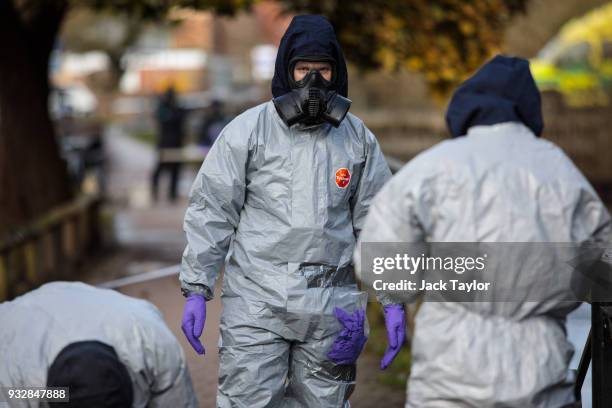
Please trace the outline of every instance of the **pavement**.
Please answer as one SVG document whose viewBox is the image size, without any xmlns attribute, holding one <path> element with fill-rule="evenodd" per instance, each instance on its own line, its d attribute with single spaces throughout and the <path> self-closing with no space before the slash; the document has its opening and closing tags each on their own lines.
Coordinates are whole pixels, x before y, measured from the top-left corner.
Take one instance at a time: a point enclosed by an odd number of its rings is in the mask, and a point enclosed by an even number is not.
<svg viewBox="0 0 612 408">
<path fill-rule="evenodd" d="M 182 221 L 187 204 L 186 197 L 198 169 L 184 168 L 179 187 L 180 199 L 175 203 L 170 203 L 161 198 L 159 202 L 154 202 L 149 193 L 150 175 L 156 159 L 155 153 L 152 147 L 126 136 L 118 126 L 112 126 L 107 129 L 105 141 L 109 163 L 107 184 L 111 206 L 113 210 L 113 227 L 115 239 L 109 250 L 99 256 L 94 265 L 86 272 L 84 280 L 92 285 L 127 277 L 135 277 L 178 264 L 185 245 L 185 239 L 182 229 Z M 122 286 L 117 290 L 128 295 L 148 300 L 159 308 L 166 322 L 182 346 L 201 407 L 214 407 L 217 385 L 219 324 L 221 309 L 218 287 L 214 299 L 207 304 L 207 321 L 202 340 L 207 352 L 203 357 L 196 354 L 184 338 L 180 326 L 183 303 L 176 274 Z M 392 388 L 379 382 L 378 360 L 374 357 L 366 354 L 359 358 L 356 389 L 351 399 L 351 407 L 358 408 L 381 406 L 392 408 L 404 406 L 405 393 L 403 389 Z M 160 197 L 164 196 L 164 180 L 162 186 Z"/>
</svg>

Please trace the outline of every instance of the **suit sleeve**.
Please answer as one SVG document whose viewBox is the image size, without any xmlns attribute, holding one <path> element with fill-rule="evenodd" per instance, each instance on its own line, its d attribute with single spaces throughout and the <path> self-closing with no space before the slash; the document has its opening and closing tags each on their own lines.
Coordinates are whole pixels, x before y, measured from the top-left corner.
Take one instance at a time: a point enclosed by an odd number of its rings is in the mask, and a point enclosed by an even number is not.
<svg viewBox="0 0 612 408">
<path fill-rule="evenodd" d="M 365 130 L 365 142 L 366 158 L 363 170 L 359 180 L 359 184 L 351 202 L 352 210 L 353 229 L 356 237 L 358 238 L 362 229 L 370 206 L 376 194 L 391 177 L 391 173 L 385 158 L 375 137 L 366 127 Z"/>
<path fill-rule="evenodd" d="M 574 233 L 579 236 L 588 236 L 587 241 L 600 245 L 612 246 L 612 223 L 610 215 L 605 205 L 593 190 L 589 189 L 588 191 L 582 194 L 573 222 Z"/>
<path fill-rule="evenodd" d="M 197 176 L 190 193 L 189 203 L 184 220 L 184 229 L 188 243 L 183 254 L 180 275 L 181 288 L 185 295 L 196 293 L 204 295 L 208 301 L 212 298 L 216 280 L 227 255 L 231 240 L 238 226 L 241 212 L 245 198 L 245 176 L 249 150 L 249 142 L 245 130 L 230 123 L 223 131 L 209 152 Z"/>
<path fill-rule="evenodd" d="M 374 243 L 420 243 L 425 242 L 425 233 L 421 219 L 421 213 L 426 213 L 420 204 L 422 195 L 427 195 L 421 190 L 419 174 L 408 164 L 398 173 L 381 189 L 373 200 L 366 218 L 364 222 L 362 231 L 354 253 L 354 262 L 357 276 L 366 287 L 372 288 L 375 279 L 384 279 L 384 275 L 374 275 L 371 271 L 369 266 L 362 264 L 362 255 L 368 250 L 366 246 Z M 398 303 L 388 293 L 377 291 L 378 301 L 384 305 Z M 391 244 L 388 248 L 393 249 Z"/>
</svg>

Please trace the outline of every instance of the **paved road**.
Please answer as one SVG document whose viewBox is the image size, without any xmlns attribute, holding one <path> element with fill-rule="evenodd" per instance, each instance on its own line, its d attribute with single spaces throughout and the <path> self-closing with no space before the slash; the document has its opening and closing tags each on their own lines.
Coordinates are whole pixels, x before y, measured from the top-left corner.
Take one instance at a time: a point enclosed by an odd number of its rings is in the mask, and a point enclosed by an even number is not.
<svg viewBox="0 0 612 408">
<path fill-rule="evenodd" d="M 107 128 L 105 136 L 105 146 L 109 162 L 107 179 L 109 199 L 112 210 L 112 220 L 113 240 L 108 251 L 101 255 L 87 274 L 86 280 L 96 283 L 111 280 L 122 276 L 142 273 L 172 265 L 179 262 L 186 240 L 181 226 L 186 206 L 186 195 L 195 175 L 195 169 L 184 168 L 179 187 L 182 198 L 175 204 L 167 203 L 164 194 L 160 194 L 160 200 L 156 203 L 151 200 L 150 191 L 150 178 L 156 158 L 155 150 L 150 146 L 126 136 L 119 126 L 112 125 Z M 167 180 L 162 178 L 160 193 L 164 193 L 167 186 Z"/>
</svg>

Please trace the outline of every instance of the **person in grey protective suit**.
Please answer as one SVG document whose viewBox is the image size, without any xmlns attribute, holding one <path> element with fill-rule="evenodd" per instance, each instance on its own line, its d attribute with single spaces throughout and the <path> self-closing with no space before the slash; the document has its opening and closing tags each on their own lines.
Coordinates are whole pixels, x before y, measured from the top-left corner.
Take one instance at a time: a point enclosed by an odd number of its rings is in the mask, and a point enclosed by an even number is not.
<svg viewBox="0 0 612 408">
<path fill-rule="evenodd" d="M 539 137 L 543 128 L 539 94 L 525 59 L 497 56 L 487 63 L 456 91 L 450 102 L 446 118 L 453 139 L 441 143 L 415 157 L 383 187 L 373 201 L 359 242 L 454 243 L 476 242 L 537 243 L 561 242 L 565 243 L 606 242 L 610 236 L 610 215 L 591 186 L 559 147 Z M 412 365 L 408 386 L 407 407 L 560 407 L 573 403 L 573 373 L 567 368 L 574 350 L 566 338 L 565 317 L 579 303 L 559 300 L 552 296 L 545 301 L 477 302 L 424 302 L 417 313 L 412 344 Z M 379 296 L 387 308 L 394 301 L 389 291 Z M 355 253 L 359 271 L 364 271 L 359 259 L 363 253 Z"/>
<path fill-rule="evenodd" d="M 244 112 L 226 126 L 208 154 L 193 186 L 184 224 L 188 242 L 183 257 L 180 279 L 183 292 L 187 298 L 182 328 L 197 353 L 205 353 L 199 339 L 204 326 L 206 302 L 212 298 L 217 277 L 225 261 L 222 302 L 219 387 L 217 397 L 218 407 L 346 407 L 355 382 L 355 361 L 365 343 L 367 328 L 363 312 L 367 299 L 366 293 L 359 291 L 353 275 L 352 252 L 371 200 L 391 174 L 375 137 L 358 118 L 347 112 L 349 107 L 346 65 L 331 24 L 322 16 L 298 16 L 293 19 L 280 44 L 272 84 L 274 99 Z"/>
<path fill-rule="evenodd" d="M 198 406 L 182 349 L 155 306 L 143 300 L 131 298 L 109 289 L 100 289 L 78 282 L 52 282 L 17 298 L 0 304 L 0 362 L 0 387 L 69 387 L 69 402 L 57 402 L 57 407 L 194 407 Z M 39 407 L 37 400 L 30 400 L 22 406 Z"/>
</svg>

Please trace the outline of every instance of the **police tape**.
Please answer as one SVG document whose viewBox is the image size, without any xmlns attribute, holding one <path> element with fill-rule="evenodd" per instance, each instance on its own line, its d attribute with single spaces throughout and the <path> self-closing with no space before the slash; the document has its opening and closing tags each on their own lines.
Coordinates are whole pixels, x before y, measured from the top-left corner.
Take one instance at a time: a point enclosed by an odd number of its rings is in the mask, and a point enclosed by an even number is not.
<svg viewBox="0 0 612 408">
<path fill-rule="evenodd" d="M 126 286 L 135 284 L 144 283 L 169 276 L 178 275 L 180 268 L 180 264 L 176 264 L 168 267 L 143 273 L 113 280 L 96 285 L 96 286 L 100 288 L 115 289 Z"/>
</svg>

